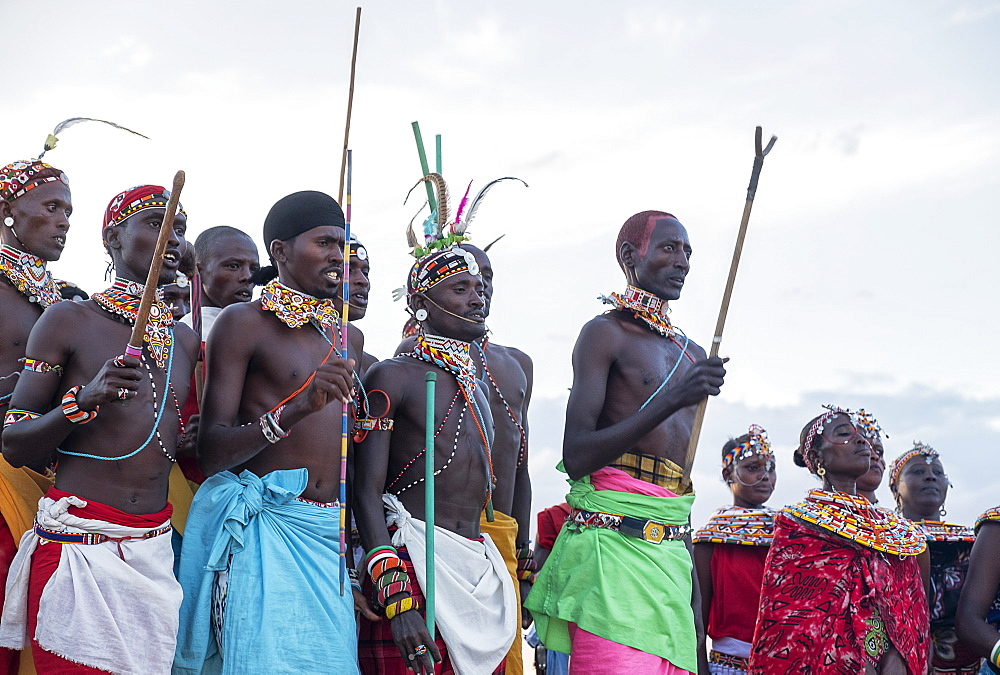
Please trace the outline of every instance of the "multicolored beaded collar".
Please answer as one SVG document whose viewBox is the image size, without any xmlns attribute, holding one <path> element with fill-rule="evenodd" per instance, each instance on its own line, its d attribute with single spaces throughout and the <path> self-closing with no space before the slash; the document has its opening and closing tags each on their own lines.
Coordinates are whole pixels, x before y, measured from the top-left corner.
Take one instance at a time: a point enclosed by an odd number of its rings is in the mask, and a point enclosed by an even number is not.
<svg viewBox="0 0 1000 675">
<path fill-rule="evenodd" d="M 155 362 L 160 368 L 165 370 L 170 349 L 173 342 L 172 329 L 173 321 L 172 314 L 162 301 L 162 290 L 157 288 L 156 297 L 150 308 L 149 316 L 143 338 Z M 130 324 L 134 325 L 144 289 L 144 284 L 117 277 L 111 287 L 104 291 L 93 294 L 90 298 L 102 308 L 111 313 L 122 317 Z"/>
<path fill-rule="evenodd" d="M 450 338 L 434 335 L 418 335 L 416 343 L 413 349 L 408 355 L 435 365 L 451 373 L 455 377 L 466 396 L 471 399 L 474 395 L 477 379 L 477 369 L 470 352 L 470 343 Z"/>
<path fill-rule="evenodd" d="M 913 458 L 917 456 L 923 455 L 925 463 L 929 465 L 935 459 L 939 459 L 939 453 L 932 447 L 919 441 L 914 441 L 914 447 L 910 450 L 897 457 L 890 465 L 888 473 L 889 477 L 888 483 L 891 490 L 895 491 L 899 481 L 899 477 L 905 465 Z"/>
<path fill-rule="evenodd" d="M 914 521 L 926 534 L 928 542 L 975 542 L 975 532 L 973 528 L 962 525 L 947 523 L 935 520 Z"/>
<path fill-rule="evenodd" d="M 873 550 L 902 557 L 916 555 L 926 550 L 926 536 L 911 523 L 890 511 L 874 507 L 863 496 L 815 489 L 809 492 L 806 499 L 800 503 L 783 508 L 781 513 L 811 524 Z"/>
<path fill-rule="evenodd" d="M 669 309 L 666 301 L 644 290 L 627 284 L 625 292 L 620 294 L 613 292 L 607 296 L 599 296 L 600 300 L 605 304 L 613 305 L 614 309 L 632 311 L 635 318 L 640 319 L 646 323 L 650 329 L 664 337 L 675 338 L 679 332 L 671 323 L 668 315 Z"/>
<path fill-rule="evenodd" d="M 1000 506 L 989 509 L 983 513 L 977 520 L 974 527 L 977 533 L 982 524 L 988 521 L 993 522 L 1000 522 Z"/>
<path fill-rule="evenodd" d="M 757 455 L 773 458 L 773 454 L 766 431 L 758 425 L 752 424 L 749 428 L 748 433 L 749 439 L 733 448 L 722 460 L 722 466 L 724 469 L 738 461 L 744 459 Z"/>
<path fill-rule="evenodd" d="M 272 312 L 286 325 L 291 328 L 297 328 L 313 320 L 324 328 L 329 328 L 339 325 L 340 318 L 331 298 L 322 300 L 283 285 L 276 280 L 272 280 L 262 290 L 261 300 L 262 308 Z"/>
<path fill-rule="evenodd" d="M 735 506 L 719 508 L 706 525 L 695 533 L 693 539 L 694 543 L 709 543 L 769 546 L 773 540 L 774 510 L 766 507 L 753 509 Z"/>
<path fill-rule="evenodd" d="M 51 274 L 46 268 L 45 261 L 29 253 L 23 252 L 8 245 L 4 245 L 0 250 L 0 273 L 21 293 L 31 302 L 39 304 L 43 309 L 62 300 L 57 286 Z"/>
</svg>

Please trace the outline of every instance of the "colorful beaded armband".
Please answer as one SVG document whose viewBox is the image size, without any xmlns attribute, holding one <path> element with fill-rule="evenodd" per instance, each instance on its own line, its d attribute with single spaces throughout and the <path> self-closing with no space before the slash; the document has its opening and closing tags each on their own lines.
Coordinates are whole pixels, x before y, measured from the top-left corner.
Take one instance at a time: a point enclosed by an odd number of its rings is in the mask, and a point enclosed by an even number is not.
<svg viewBox="0 0 1000 675">
<path fill-rule="evenodd" d="M 24 370 L 39 373 L 54 373 L 61 376 L 63 373 L 63 367 L 59 365 L 50 365 L 49 363 L 39 360 L 28 358 L 24 358 L 19 360 L 24 363 Z"/>
<path fill-rule="evenodd" d="M 355 426 L 355 430 L 364 430 L 368 431 L 375 430 L 386 431 L 393 430 L 394 426 L 394 419 L 365 417 L 357 419 Z"/>
<path fill-rule="evenodd" d="M 358 573 L 356 569 L 349 567 L 347 569 L 347 573 L 351 583 L 351 586 L 361 592 L 361 586 Z"/>
<path fill-rule="evenodd" d="M 392 603 L 385 607 L 385 614 L 387 619 L 391 620 L 396 616 L 407 611 L 416 610 L 420 608 L 420 605 L 418 601 L 412 597 L 408 597 Z"/>
<path fill-rule="evenodd" d="M 3 421 L 3 427 L 5 428 L 10 425 L 27 419 L 35 419 L 40 417 L 40 414 L 31 411 L 16 409 L 9 409 L 5 415 Z"/>
<path fill-rule="evenodd" d="M 61 407 L 64 414 L 69 421 L 76 424 L 85 424 L 97 417 L 99 410 L 99 406 L 90 412 L 84 411 L 80 409 L 77 403 L 77 395 L 84 388 L 80 385 L 73 386 L 63 395 Z"/>
<path fill-rule="evenodd" d="M 537 567 L 535 563 L 533 550 L 529 547 L 530 541 L 518 548 L 517 555 L 518 566 L 517 567 L 517 576 L 518 580 L 534 583 L 536 575 L 536 571 Z"/>
<path fill-rule="evenodd" d="M 280 426 L 280 415 L 285 406 L 281 406 L 274 411 L 266 413 L 259 418 L 259 422 L 264 435 L 270 444 L 274 444 L 278 442 L 289 435 L 290 431 L 283 430 Z"/>
<path fill-rule="evenodd" d="M 1000 639 L 994 645 L 991 651 L 989 660 L 991 664 L 995 665 L 1000 666 Z"/>
</svg>

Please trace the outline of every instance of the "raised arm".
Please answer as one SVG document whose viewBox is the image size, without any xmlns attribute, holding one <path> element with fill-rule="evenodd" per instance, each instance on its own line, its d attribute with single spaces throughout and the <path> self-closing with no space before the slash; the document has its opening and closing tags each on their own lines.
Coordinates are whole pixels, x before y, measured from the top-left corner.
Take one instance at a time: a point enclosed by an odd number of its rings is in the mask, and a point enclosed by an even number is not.
<svg viewBox="0 0 1000 675">
<path fill-rule="evenodd" d="M 603 317 L 597 317 L 584 326 L 574 348 L 573 357 L 574 380 L 567 406 L 563 448 L 564 467 L 572 479 L 578 479 L 606 466 L 638 442 L 668 417 L 681 409 L 699 402 L 702 398 L 719 393 L 725 374 L 723 360 L 717 357 L 697 361 L 674 386 L 665 389 L 655 396 L 646 407 L 610 426 L 598 429 L 598 422 L 605 405 L 609 376 L 617 354 L 628 347 L 619 330 Z"/>
<path fill-rule="evenodd" d="M 207 476 L 232 468 L 248 461 L 270 445 L 257 419 L 239 420 L 247 373 L 256 350 L 261 328 L 254 323 L 256 309 L 248 304 L 231 306 L 218 317 L 207 345 L 207 359 L 208 367 L 197 448 L 200 467 Z M 341 402 L 350 398 L 353 360 L 344 361 L 337 356 L 331 356 L 327 363 L 319 367 L 311 383 L 288 403 L 280 418 L 281 428 L 287 431 L 308 415 L 334 402 Z"/>
<path fill-rule="evenodd" d="M 986 623 L 986 616 L 1000 589 L 1000 567 L 997 563 L 1000 558 L 1000 522 L 985 521 L 981 526 L 971 552 L 968 573 L 960 595 L 956 616 L 956 629 L 960 639 L 972 648 L 977 655 L 988 659 L 994 646 L 1000 638 L 1000 633 L 992 626 Z"/>
<path fill-rule="evenodd" d="M 31 331 L 26 348 L 26 357 L 45 363 L 44 372 L 22 371 L 10 402 L 9 411 L 28 411 L 41 416 L 33 419 L 25 418 L 4 428 L 2 439 L 2 451 L 5 459 L 14 467 L 28 465 L 39 469 L 49 464 L 58 446 L 70 435 L 75 426 L 64 413 L 57 401 L 72 387 L 78 385 L 83 387 L 76 395 L 77 407 L 85 413 L 92 413 L 101 405 L 117 400 L 120 387 L 134 393 L 142 376 L 136 359 L 126 356 L 117 367 L 112 359 L 106 363 L 92 380 L 71 381 L 63 375 L 73 353 L 66 338 L 73 333 L 74 319 L 79 319 L 79 312 L 90 311 L 82 307 L 56 305 L 45 311 Z"/>
</svg>

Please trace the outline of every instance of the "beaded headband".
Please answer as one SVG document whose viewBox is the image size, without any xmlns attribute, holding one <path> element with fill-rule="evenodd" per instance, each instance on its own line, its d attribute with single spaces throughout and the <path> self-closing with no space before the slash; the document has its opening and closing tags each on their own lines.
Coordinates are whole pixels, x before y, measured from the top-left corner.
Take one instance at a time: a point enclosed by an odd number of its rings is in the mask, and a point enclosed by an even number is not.
<svg viewBox="0 0 1000 675">
<path fill-rule="evenodd" d="M 355 257 L 362 261 L 368 260 L 368 254 L 366 249 L 362 243 L 357 238 L 353 232 L 352 232 L 348 243 L 350 252 L 349 257 Z"/>
<path fill-rule="evenodd" d="M 109 203 L 106 209 L 103 222 L 102 231 L 109 227 L 118 225 L 139 211 L 150 208 L 165 208 L 170 197 L 170 191 L 162 186 L 154 185 L 142 185 L 125 190 L 114 197 Z M 187 215 L 182 205 L 178 204 L 178 213 L 186 217 Z"/>
<path fill-rule="evenodd" d="M 8 202 L 12 202 L 34 188 L 46 183 L 60 181 L 68 186 L 68 181 L 65 175 L 58 169 L 46 163 L 34 159 L 30 160 L 18 160 L 0 168 L 0 198 Z M 57 175 L 38 176 L 44 173 L 52 174 L 54 171 Z"/>
<path fill-rule="evenodd" d="M 932 447 L 919 441 L 914 441 L 914 447 L 910 450 L 897 457 L 891 464 L 889 468 L 889 486 L 894 493 L 898 484 L 900 474 L 904 466 L 913 458 L 920 455 L 924 455 L 926 464 L 931 464 L 934 459 L 939 459 L 939 453 Z"/>
<path fill-rule="evenodd" d="M 723 470 L 738 461 L 756 455 L 767 457 L 773 457 L 773 453 L 771 447 L 766 431 L 760 426 L 755 424 L 751 424 L 748 433 L 748 440 L 731 449 L 722 460 Z"/>
<path fill-rule="evenodd" d="M 867 437 L 873 441 L 880 440 L 882 437 L 889 438 L 873 415 L 862 408 L 858 410 L 854 417 L 854 421 Z"/>
<path fill-rule="evenodd" d="M 810 427 L 806 435 L 802 448 L 802 458 L 808 469 L 813 472 L 816 467 L 810 452 L 812 450 L 815 437 L 823 433 L 825 427 L 832 419 L 838 415 L 847 415 L 855 424 L 857 419 L 855 413 L 847 409 L 843 409 L 838 406 L 829 404 L 822 406 L 828 410 L 816 419 Z"/>
</svg>

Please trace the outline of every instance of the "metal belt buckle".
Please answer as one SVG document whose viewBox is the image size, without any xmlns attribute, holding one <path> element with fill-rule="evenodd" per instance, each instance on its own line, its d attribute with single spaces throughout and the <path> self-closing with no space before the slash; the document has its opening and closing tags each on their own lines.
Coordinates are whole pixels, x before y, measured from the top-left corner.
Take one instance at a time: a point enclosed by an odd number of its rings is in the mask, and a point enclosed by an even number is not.
<svg viewBox="0 0 1000 675">
<path fill-rule="evenodd" d="M 623 516 L 619 528 L 619 532 L 625 535 L 637 538 L 655 544 L 659 544 L 667 537 L 667 530 L 666 526 L 659 522 L 648 520 L 644 520 L 627 516 Z"/>
</svg>

